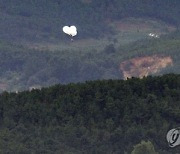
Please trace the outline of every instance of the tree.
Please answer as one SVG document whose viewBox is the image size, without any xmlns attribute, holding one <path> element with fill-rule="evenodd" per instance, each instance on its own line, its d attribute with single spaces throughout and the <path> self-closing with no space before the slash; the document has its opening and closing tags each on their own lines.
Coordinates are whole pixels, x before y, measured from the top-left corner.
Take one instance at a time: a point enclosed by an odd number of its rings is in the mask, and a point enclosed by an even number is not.
<svg viewBox="0 0 180 154">
<path fill-rule="evenodd" d="M 153 145 L 150 141 L 144 142 L 146 141 L 140 141 L 142 142 L 134 146 L 134 148 L 132 152 L 130 153 L 133 154 L 158 154 L 155 150 Z"/>
</svg>

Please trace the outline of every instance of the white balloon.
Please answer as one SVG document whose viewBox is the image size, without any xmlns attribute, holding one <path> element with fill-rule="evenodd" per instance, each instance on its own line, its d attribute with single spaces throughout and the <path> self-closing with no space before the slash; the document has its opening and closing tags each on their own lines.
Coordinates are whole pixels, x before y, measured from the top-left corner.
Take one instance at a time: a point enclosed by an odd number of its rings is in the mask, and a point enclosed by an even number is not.
<svg viewBox="0 0 180 154">
<path fill-rule="evenodd" d="M 68 26 L 64 26 L 63 28 L 63 32 L 69 35 L 70 35 L 69 31 L 69 27 Z"/>
<path fill-rule="evenodd" d="M 75 26 L 71 26 L 70 29 L 72 37 L 73 36 L 77 35 L 77 28 Z"/>
<path fill-rule="evenodd" d="M 71 36 L 73 36 L 77 35 L 77 28 L 74 26 L 69 26 L 71 27 L 67 26 L 64 26 L 63 28 L 63 32 Z"/>
</svg>

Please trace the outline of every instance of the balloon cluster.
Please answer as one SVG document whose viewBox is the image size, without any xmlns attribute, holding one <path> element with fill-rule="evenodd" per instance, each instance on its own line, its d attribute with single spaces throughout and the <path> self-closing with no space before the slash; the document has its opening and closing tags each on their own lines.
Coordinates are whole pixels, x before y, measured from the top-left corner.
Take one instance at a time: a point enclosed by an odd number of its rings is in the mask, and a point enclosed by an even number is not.
<svg viewBox="0 0 180 154">
<path fill-rule="evenodd" d="M 63 28 L 63 32 L 67 34 L 68 35 L 72 36 L 73 37 L 77 35 L 77 28 L 74 26 L 64 26 Z"/>
</svg>

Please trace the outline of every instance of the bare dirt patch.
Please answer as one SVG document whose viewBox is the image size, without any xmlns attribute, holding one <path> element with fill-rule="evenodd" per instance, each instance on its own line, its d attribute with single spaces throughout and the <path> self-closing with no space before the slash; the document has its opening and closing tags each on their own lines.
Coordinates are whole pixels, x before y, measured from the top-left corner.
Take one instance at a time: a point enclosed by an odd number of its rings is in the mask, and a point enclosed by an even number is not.
<svg viewBox="0 0 180 154">
<path fill-rule="evenodd" d="M 167 67 L 168 66 L 173 65 L 173 59 L 169 56 L 157 55 L 153 55 L 151 56 L 139 57 L 130 59 L 125 61 L 120 64 L 120 69 L 123 73 L 124 79 L 130 78 L 133 77 L 137 77 L 141 78 L 145 76 L 159 72 L 162 69 Z"/>
<path fill-rule="evenodd" d="M 114 25 L 117 30 L 122 32 L 125 31 L 131 31 L 146 32 L 150 31 L 165 34 L 163 33 L 167 33 L 172 32 L 176 30 L 176 27 L 174 26 L 163 22 L 155 19 L 151 19 L 135 18 L 127 18 L 117 21 L 114 22 Z"/>
</svg>

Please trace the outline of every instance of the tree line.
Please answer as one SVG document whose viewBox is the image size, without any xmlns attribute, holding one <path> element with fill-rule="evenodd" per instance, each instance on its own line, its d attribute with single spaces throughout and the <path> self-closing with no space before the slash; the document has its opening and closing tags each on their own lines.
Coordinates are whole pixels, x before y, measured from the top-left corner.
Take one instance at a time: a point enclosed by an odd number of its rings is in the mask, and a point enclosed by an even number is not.
<svg viewBox="0 0 180 154">
<path fill-rule="evenodd" d="M 179 127 L 180 119 L 180 75 L 170 74 L 154 77 L 150 76 L 142 79 L 134 78 L 126 80 L 115 80 L 89 81 L 82 83 L 63 85 L 59 84 L 48 88 L 37 89 L 30 91 L 19 92 L 18 94 L 5 92 L 0 95 L 0 149 L 2 153 L 90 153 L 135 153 L 143 147 L 145 151 L 140 153 L 148 153 L 146 152 L 167 154 L 178 153 L 180 147 L 174 148 L 169 148 L 166 139 L 166 135 L 167 131 L 173 128 Z"/>
</svg>

